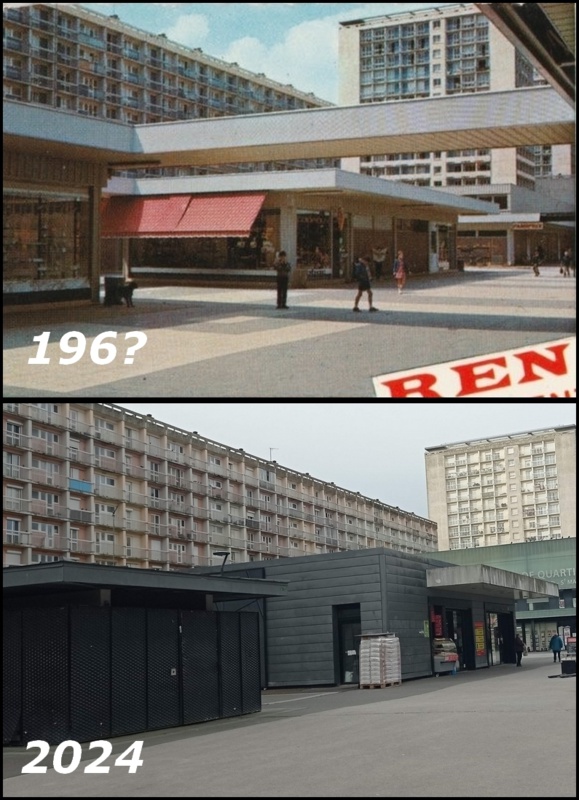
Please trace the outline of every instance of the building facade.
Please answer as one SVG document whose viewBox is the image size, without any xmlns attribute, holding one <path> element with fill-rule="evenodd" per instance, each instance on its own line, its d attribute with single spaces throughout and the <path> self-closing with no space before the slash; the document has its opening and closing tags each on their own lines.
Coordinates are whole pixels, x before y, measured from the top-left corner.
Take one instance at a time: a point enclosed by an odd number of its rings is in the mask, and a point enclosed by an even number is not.
<svg viewBox="0 0 579 800">
<path fill-rule="evenodd" d="M 426 448 L 426 473 L 429 514 L 438 525 L 439 550 L 451 550 L 576 537 L 575 484 L 576 465 L 575 450 L 575 426 L 563 426 L 533 432 L 510 434 L 467 442 L 461 442 Z"/>
<path fill-rule="evenodd" d="M 436 525 L 431 521 L 285 467 L 111 404 L 51 403 L 9 403 L 4 406 L 4 565 L 21 565 L 70 559 L 82 562 L 172 570 L 222 563 L 223 558 L 213 554 L 227 547 L 232 562 L 262 561 L 282 556 L 298 556 L 384 546 L 408 553 L 436 552 Z"/>
<path fill-rule="evenodd" d="M 484 547 L 477 549 L 444 551 L 440 555 L 445 561 L 462 565 L 482 564 L 556 583 L 559 587 L 559 596 L 524 598 L 516 600 L 516 622 L 527 646 L 534 651 L 547 651 L 551 636 L 559 632 L 565 644 L 568 636 L 576 636 L 576 537 L 557 540 L 530 542 L 513 545 Z"/>
<path fill-rule="evenodd" d="M 4 8 L 4 98 L 21 102 L 45 105 L 83 115 L 134 124 L 319 107 L 332 105 L 314 96 L 208 55 L 200 49 L 191 49 L 168 40 L 164 33 L 152 34 L 120 21 L 115 14 L 109 16 L 72 4 L 34 4 L 25 8 Z"/>
<path fill-rule="evenodd" d="M 494 25 L 472 3 L 407 12 L 340 23 L 340 102 L 344 104 L 397 102 L 403 100 L 440 97 L 470 93 L 507 91 L 546 83 L 532 66 Z M 480 228 L 472 217 L 461 220 L 457 229 L 457 258 L 467 264 L 530 264 L 534 249 L 540 243 L 549 263 L 558 264 L 565 249 L 573 245 L 573 231 L 555 223 L 574 218 L 574 205 L 556 205 L 551 197 L 541 195 L 535 178 L 557 175 L 574 175 L 574 145 L 554 145 L 493 149 L 463 149 L 364 156 L 342 160 L 343 167 L 369 175 L 457 192 L 475 197 L 496 195 L 504 212 L 545 211 L 549 215 L 532 222 L 522 214 Z M 430 225 L 429 270 L 446 269 L 448 247 L 446 230 Z M 527 203 L 521 207 L 511 199 L 517 189 L 529 190 Z M 418 258 L 424 259 L 424 252 L 418 252 Z"/>
<path fill-rule="evenodd" d="M 533 68 L 473 4 L 459 4 L 451 6 L 408 12 L 340 23 L 340 102 L 344 104 L 386 102 L 478 92 L 501 91 L 542 83 Z M 495 183 L 507 183 L 534 188 L 535 150 L 530 148 L 459 150 L 442 152 L 404 153 L 360 159 L 353 167 L 367 174 L 429 186 L 477 186 Z"/>
</svg>

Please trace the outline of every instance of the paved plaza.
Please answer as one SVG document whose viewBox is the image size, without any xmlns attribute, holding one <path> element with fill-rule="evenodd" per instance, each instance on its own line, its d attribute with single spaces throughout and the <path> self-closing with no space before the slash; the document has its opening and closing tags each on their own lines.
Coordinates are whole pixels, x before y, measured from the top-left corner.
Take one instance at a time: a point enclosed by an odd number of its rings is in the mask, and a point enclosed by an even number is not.
<svg viewBox="0 0 579 800">
<path fill-rule="evenodd" d="M 174 287 L 140 288 L 134 293 L 135 308 L 88 306 L 10 311 L 5 317 L 4 397 L 92 397 L 100 400 L 133 397 L 286 397 L 375 397 L 372 377 L 402 370 L 561 339 L 575 333 L 575 279 L 561 277 L 558 267 L 545 267 L 538 278 L 525 268 L 468 269 L 464 272 L 411 277 L 403 294 L 398 294 L 391 279 L 375 285 L 374 302 L 380 313 L 368 314 L 365 295 L 360 304 L 363 313 L 353 314 L 354 284 L 289 290 L 288 310 L 275 309 L 275 288 Z M 88 353 L 96 336 L 107 331 L 116 332 L 117 357 L 109 364 L 94 364 Z M 86 353 L 75 363 L 61 366 L 60 338 L 73 330 L 86 336 Z M 32 337 L 51 332 L 45 356 L 51 363 L 29 364 L 27 360 L 38 355 L 38 345 Z M 124 363 L 126 352 L 137 341 L 124 335 L 137 330 L 147 334 L 147 344 L 135 351 L 133 364 Z"/>
<path fill-rule="evenodd" d="M 560 678 L 560 664 L 553 665 L 551 653 L 535 653 L 524 659 L 521 670 L 513 665 L 413 681 L 377 690 L 340 689 L 280 690 L 263 693 L 263 711 L 253 715 L 115 739 L 109 774 L 84 774 L 83 769 L 101 750 L 83 751 L 83 759 L 74 773 L 62 775 L 49 768 L 45 775 L 20 775 L 22 768 L 38 750 L 4 749 L 5 797 L 552 797 L 576 797 L 575 677 Z M 144 739 L 143 764 L 133 775 L 124 767 L 114 766 L 114 758 L 136 739 Z"/>
</svg>

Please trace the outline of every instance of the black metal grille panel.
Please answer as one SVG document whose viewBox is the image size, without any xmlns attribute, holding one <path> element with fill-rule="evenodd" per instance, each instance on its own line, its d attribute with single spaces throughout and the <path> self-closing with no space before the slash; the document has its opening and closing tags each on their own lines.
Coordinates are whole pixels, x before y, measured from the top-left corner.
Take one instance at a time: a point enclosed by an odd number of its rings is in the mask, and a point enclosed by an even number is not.
<svg viewBox="0 0 579 800">
<path fill-rule="evenodd" d="M 27 609 L 22 612 L 23 636 L 23 695 L 22 700 L 23 742 L 39 739 L 45 740 L 50 744 L 57 744 L 71 737 L 68 724 L 69 714 L 68 684 L 69 680 L 68 659 L 68 608 L 48 608 L 44 609 Z"/>
<path fill-rule="evenodd" d="M 110 609 L 105 607 L 92 607 L 84 606 L 70 608 L 70 706 L 72 738 L 80 742 L 107 739 L 110 735 Z"/>
<path fill-rule="evenodd" d="M 219 698 L 217 616 L 216 612 L 185 611 L 181 612 L 182 635 L 182 680 L 183 702 L 183 722 L 186 724 L 219 718 Z"/>
<path fill-rule="evenodd" d="M 244 612 L 239 615 L 240 621 L 241 667 L 242 701 L 242 710 L 244 714 L 261 710 L 259 635 L 259 614 L 251 612 Z"/>
<path fill-rule="evenodd" d="M 241 679 L 241 665 L 239 633 L 240 625 L 238 613 L 230 612 L 219 612 L 219 646 L 220 668 L 221 706 L 221 716 L 226 717 L 242 714 Z"/>
<path fill-rule="evenodd" d="M 146 612 L 144 608 L 112 608 L 111 655 L 111 735 L 116 736 L 144 731 L 147 727 L 147 681 Z"/>
<path fill-rule="evenodd" d="M 152 729 L 180 725 L 179 699 L 178 612 L 170 609 L 147 609 L 147 645 L 148 659 L 147 682 L 148 713 L 147 728 Z"/>
<path fill-rule="evenodd" d="M 21 703 L 21 611 L 4 611 L 3 616 L 3 743 L 8 744 L 13 741 L 19 744 L 20 737 Z"/>
</svg>

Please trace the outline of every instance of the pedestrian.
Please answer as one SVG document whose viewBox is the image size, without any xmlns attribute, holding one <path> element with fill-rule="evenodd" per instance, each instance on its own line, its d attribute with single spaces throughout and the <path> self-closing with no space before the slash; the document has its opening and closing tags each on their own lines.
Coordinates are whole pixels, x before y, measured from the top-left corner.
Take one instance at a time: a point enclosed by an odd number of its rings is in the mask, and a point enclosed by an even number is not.
<svg viewBox="0 0 579 800">
<path fill-rule="evenodd" d="M 568 249 L 566 249 L 563 254 L 561 261 L 562 266 L 561 267 L 561 273 L 566 277 L 570 277 L 571 255 L 571 251 Z"/>
<path fill-rule="evenodd" d="M 358 292 L 355 298 L 353 312 L 360 312 L 359 306 L 359 302 L 363 293 L 368 292 L 369 312 L 375 312 L 379 310 L 372 305 L 373 296 L 371 286 L 371 279 L 372 277 L 367 258 L 359 257 L 354 264 L 354 269 L 353 273 L 354 277 L 358 282 Z"/>
<path fill-rule="evenodd" d="M 407 272 L 404 260 L 404 255 L 402 250 L 399 250 L 394 263 L 393 273 L 396 280 L 397 281 L 398 293 L 402 293 L 402 291 L 406 282 Z"/>
<path fill-rule="evenodd" d="M 541 249 L 539 245 L 535 250 L 533 255 L 532 264 L 533 271 L 535 276 L 541 276 L 538 268 L 542 261 L 541 257 L 541 253 L 542 247 Z"/>
<path fill-rule="evenodd" d="M 549 645 L 549 649 L 553 651 L 554 661 L 555 663 L 557 660 L 561 661 L 560 653 L 563 648 L 563 643 L 561 638 L 558 634 L 554 634 L 551 639 Z"/>
<path fill-rule="evenodd" d="M 287 309 L 287 295 L 289 280 L 289 276 L 291 271 L 291 267 L 287 260 L 287 255 L 285 251 L 280 251 L 274 265 L 277 275 L 277 309 Z"/>
<path fill-rule="evenodd" d="M 526 646 L 523 640 L 519 634 L 517 634 L 515 639 L 516 667 L 521 667 L 521 661 L 523 653 L 526 651 Z"/>
<path fill-rule="evenodd" d="M 388 254 L 388 250 L 386 246 L 382 245 L 383 246 L 374 247 L 372 251 L 373 260 L 374 266 L 374 271 L 375 279 L 377 280 L 381 279 L 385 262 L 387 258 Z"/>
</svg>

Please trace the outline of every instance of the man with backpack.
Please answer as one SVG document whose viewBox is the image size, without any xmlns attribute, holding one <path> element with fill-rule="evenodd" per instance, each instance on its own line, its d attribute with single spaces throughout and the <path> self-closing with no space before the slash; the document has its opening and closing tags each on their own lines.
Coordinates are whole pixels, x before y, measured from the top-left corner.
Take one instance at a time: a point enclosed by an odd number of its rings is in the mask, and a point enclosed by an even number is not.
<svg viewBox="0 0 579 800">
<path fill-rule="evenodd" d="M 367 259 L 359 256 L 354 265 L 353 274 L 354 279 L 358 281 L 358 292 L 355 298 L 353 312 L 360 312 L 359 303 L 363 293 L 368 292 L 369 312 L 375 312 L 379 309 L 373 307 L 372 302 L 373 296 L 371 288 L 371 279 L 372 277 Z"/>
</svg>

